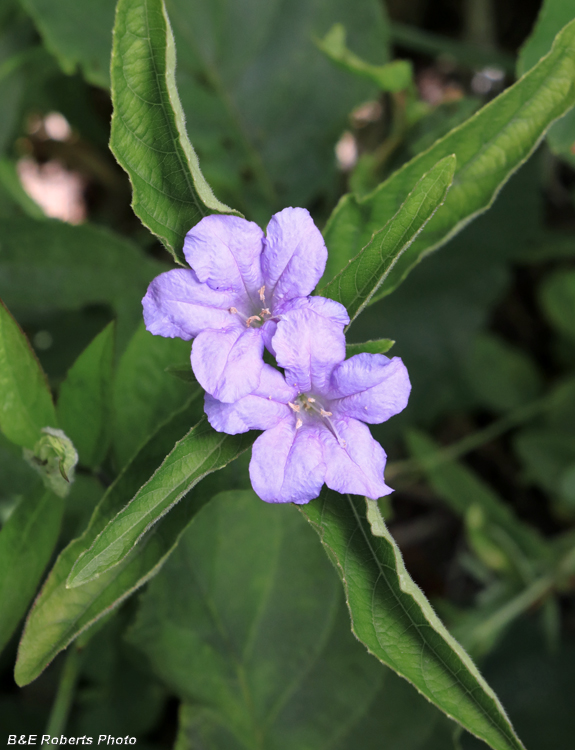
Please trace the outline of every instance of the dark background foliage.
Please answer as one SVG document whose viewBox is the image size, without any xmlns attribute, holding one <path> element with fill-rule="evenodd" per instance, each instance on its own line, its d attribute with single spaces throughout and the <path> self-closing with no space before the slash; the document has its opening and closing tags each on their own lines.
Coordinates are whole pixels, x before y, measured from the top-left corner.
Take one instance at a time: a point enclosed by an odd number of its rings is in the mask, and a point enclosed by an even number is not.
<svg viewBox="0 0 575 750">
<path fill-rule="evenodd" d="M 411 573 L 451 629 L 476 658 L 528 748 L 571 749 L 575 727 L 570 695 L 575 667 L 575 616 L 572 573 L 537 590 L 522 572 L 523 556 L 516 546 L 525 527 L 568 552 L 575 515 L 575 158 L 569 149 L 575 130 L 555 133 L 507 183 L 492 208 L 418 266 L 397 292 L 370 307 L 352 328 L 352 341 L 390 337 L 409 370 L 414 389 L 406 412 L 373 431 L 389 453 L 388 481 L 397 491 L 381 507 Z M 322 228 L 339 197 L 350 188 L 364 193 L 514 81 L 515 60 L 540 11 L 540 0 L 388 0 L 384 12 L 377 1 L 307 0 L 220 2 L 167 1 L 177 44 L 179 86 L 189 134 L 207 178 L 218 198 L 264 226 L 272 213 L 285 205 L 305 205 Z M 82 467 L 63 520 L 62 546 L 81 531 L 102 491 L 150 432 L 187 400 L 191 388 L 164 368 L 187 363 L 189 346 L 179 341 L 150 341 L 139 327 L 139 300 L 148 283 L 171 259 L 133 214 L 129 181 L 108 149 L 111 108 L 108 67 L 114 0 L 97 0 L 85 9 L 71 0 L 3 0 L 0 19 L 0 294 L 28 335 L 56 393 L 70 365 L 110 320 L 117 320 L 115 402 L 118 406 L 111 451 L 95 473 Z M 252 596 L 285 648 L 276 675 L 261 677 L 270 695 L 297 661 L 329 663 L 330 653 L 352 654 L 353 670 L 334 662 L 333 674 L 346 676 L 334 696 L 322 689 L 325 673 L 302 676 L 301 706 L 286 697 L 273 747 L 404 748 L 477 747 L 479 742 L 459 734 L 405 682 L 357 652 L 335 575 L 302 520 L 289 515 L 283 526 L 264 509 L 254 510 L 244 499 L 240 518 L 216 504 L 193 526 L 159 578 L 105 623 L 84 650 L 67 734 L 135 734 L 140 748 L 171 748 L 180 724 L 179 747 L 239 747 L 204 707 L 221 686 L 202 684 L 198 650 L 210 634 L 192 594 L 182 604 L 176 600 L 177 582 L 208 564 L 210 528 L 223 528 L 219 543 L 235 547 L 231 526 L 245 542 L 255 527 L 278 544 L 277 603 L 289 621 L 300 597 L 318 601 L 300 614 L 310 653 L 298 653 L 290 628 L 258 588 L 269 564 L 264 549 L 245 562 L 230 558 L 231 570 L 221 575 L 222 618 L 244 647 L 241 617 L 234 609 L 233 593 L 254 575 Z M 365 59 L 380 64 L 397 57 L 413 62 L 419 101 L 427 103 L 427 115 L 398 134 L 394 98 L 333 65 L 314 43 L 337 21 L 347 26 L 349 48 Z M 17 635 L 0 655 L 0 727 L 17 734 L 44 731 L 63 669 L 62 655 L 32 684 L 17 689 L 12 677 Z M 18 175 L 33 172 L 47 178 L 51 171 L 76 178 L 80 225 L 29 229 L 44 212 L 25 194 Z M 0 437 L 0 521 L 32 485 L 34 479 L 5 438 Z M 448 444 L 460 447 L 460 474 L 437 462 L 426 469 L 413 460 Z M 514 532 L 503 539 L 504 526 L 487 515 L 483 492 L 513 512 Z M 338 701 L 362 718 L 340 728 L 332 714 Z M 268 642 L 259 630 L 254 669 L 265 670 Z M 47 114 L 61 113 L 70 126 L 58 132 Z M 225 683 L 225 667 L 219 662 L 209 667 Z M 231 657 L 222 644 L 215 650 L 222 662 Z M 304 579 L 306 566 L 317 571 L 312 581 Z"/>
</svg>

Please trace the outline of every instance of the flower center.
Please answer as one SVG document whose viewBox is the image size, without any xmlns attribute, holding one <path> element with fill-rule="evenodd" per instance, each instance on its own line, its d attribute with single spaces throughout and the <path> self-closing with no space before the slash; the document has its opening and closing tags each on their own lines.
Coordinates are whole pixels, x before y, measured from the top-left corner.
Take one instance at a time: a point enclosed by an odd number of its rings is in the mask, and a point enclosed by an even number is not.
<svg viewBox="0 0 575 750">
<path fill-rule="evenodd" d="M 325 409 L 315 397 L 307 394 L 299 394 L 294 403 L 288 402 L 289 407 L 292 409 L 296 418 L 296 429 L 301 428 L 305 421 L 321 421 L 329 430 L 334 436 L 342 447 L 346 447 L 346 442 L 340 438 L 331 418 L 333 413 Z"/>
<path fill-rule="evenodd" d="M 246 316 L 235 307 L 230 307 L 229 310 L 230 314 L 237 315 L 245 324 L 247 328 L 253 327 L 258 328 L 274 316 L 266 305 L 265 296 L 265 284 L 258 291 L 260 301 L 262 305 L 261 309 L 250 316 Z"/>
</svg>

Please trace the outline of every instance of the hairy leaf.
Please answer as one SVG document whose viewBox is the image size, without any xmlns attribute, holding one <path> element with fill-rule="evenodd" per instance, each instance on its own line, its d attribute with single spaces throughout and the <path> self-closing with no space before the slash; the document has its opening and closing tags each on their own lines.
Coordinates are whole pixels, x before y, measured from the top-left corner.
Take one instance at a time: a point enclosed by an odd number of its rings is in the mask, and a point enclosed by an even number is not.
<svg viewBox="0 0 575 750">
<path fill-rule="evenodd" d="M 372 301 L 392 292 L 425 255 L 441 246 L 476 216 L 490 207 L 502 186 L 531 154 L 551 124 L 575 104 L 575 21 L 558 35 L 551 51 L 524 77 L 423 153 L 415 157 L 365 198 L 357 198 L 350 194 L 343 197 L 330 218 L 324 232 L 330 255 L 324 278 L 328 279 L 343 268 L 346 262 L 368 244 L 375 233 L 381 229 L 397 211 L 415 181 L 442 158 L 454 153 L 458 161 L 453 184 L 444 203 L 408 250 L 397 263 Z"/>
<path fill-rule="evenodd" d="M 389 31 L 384 8 L 378 0 L 294 0 L 250 0 L 249 4 L 228 0 L 208 4 L 203 0 L 167 0 L 166 4 L 177 44 L 177 82 L 191 140 L 198 153 L 205 177 L 221 200 L 265 225 L 272 211 L 288 205 L 308 205 L 319 193 L 330 194 L 337 171 L 332 150 L 346 123 L 350 109 L 376 94 L 375 85 L 337 71 L 314 45 L 314 38 L 322 38 L 336 21 L 346 26 L 351 46 L 367 59 L 387 62 Z M 114 0 L 100 0 L 82 5 L 81 14 L 73 0 L 29 0 L 40 32 L 62 64 L 77 62 L 88 79 L 95 82 L 108 65 L 111 50 Z M 158 131 L 147 133 L 146 143 L 158 142 Z M 75 17 L 73 36 L 69 32 L 68 17 Z"/>
<path fill-rule="evenodd" d="M 121 562 L 146 532 L 206 475 L 224 467 L 250 446 L 254 438 L 253 433 L 234 436 L 216 432 L 203 417 L 175 447 L 151 478 L 98 536 L 88 551 L 80 556 L 70 575 L 67 585 L 71 587 L 80 586 L 105 572 Z"/>
<path fill-rule="evenodd" d="M 44 374 L 37 359 L 24 334 L 4 304 L 0 301 L 0 429 L 13 443 L 31 450 L 42 436 L 41 429 L 47 426 L 57 427 L 56 416 L 51 394 Z"/>
<path fill-rule="evenodd" d="M 334 299 L 346 307 L 350 317 L 350 326 L 353 321 L 370 302 L 390 273 L 394 265 L 413 242 L 443 202 L 450 187 L 456 166 L 455 156 L 447 156 L 436 164 L 430 171 L 421 178 L 395 214 L 382 229 L 376 232 L 368 244 L 329 283 L 318 291 L 320 295 Z"/>
<path fill-rule="evenodd" d="M 517 62 L 517 74 L 522 75 L 529 70 L 545 55 L 549 52 L 556 34 L 568 23 L 575 18 L 575 8 L 570 0 L 545 0 L 541 8 L 536 22 L 531 34 L 522 47 Z M 553 152 L 561 156 L 575 166 L 575 155 L 572 150 L 575 140 L 575 112 L 571 111 L 560 120 L 552 126 L 547 136 L 547 141 Z"/>
<path fill-rule="evenodd" d="M 425 596 L 412 580 L 405 567 L 399 550 L 381 518 L 376 502 L 338 494 L 324 489 L 319 499 L 303 507 L 302 511 L 315 529 L 342 579 L 351 616 L 353 632 L 372 654 L 411 682 L 424 696 L 471 733 L 481 738 L 496 750 L 518 750 L 523 748 L 496 696 L 483 679 L 469 657 L 437 618 Z"/>
<path fill-rule="evenodd" d="M 190 520 L 211 496 L 226 486 L 241 486 L 242 479 L 235 466 L 212 475 L 178 504 L 171 513 L 161 519 L 119 565 L 85 585 L 72 589 L 66 588 L 66 581 L 78 556 L 88 549 L 99 534 L 150 477 L 177 440 L 185 436 L 196 409 L 184 407 L 154 434 L 110 487 L 93 513 L 89 526 L 81 536 L 70 543 L 59 556 L 42 589 L 28 617 L 19 648 L 15 674 L 16 683 L 23 685 L 35 679 L 60 651 L 90 626 L 123 601 L 157 573 L 174 548 Z"/>
<path fill-rule="evenodd" d="M 186 134 L 184 115 L 175 83 L 175 43 L 163 0 L 119 0 L 116 11 L 111 71 L 113 111 L 110 146 L 120 164 L 128 173 L 132 184 L 134 211 L 146 226 L 159 237 L 176 260 L 183 258 L 182 250 L 185 234 L 206 215 L 213 212 L 237 213 L 217 200 L 201 172 L 197 156 Z"/>
</svg>

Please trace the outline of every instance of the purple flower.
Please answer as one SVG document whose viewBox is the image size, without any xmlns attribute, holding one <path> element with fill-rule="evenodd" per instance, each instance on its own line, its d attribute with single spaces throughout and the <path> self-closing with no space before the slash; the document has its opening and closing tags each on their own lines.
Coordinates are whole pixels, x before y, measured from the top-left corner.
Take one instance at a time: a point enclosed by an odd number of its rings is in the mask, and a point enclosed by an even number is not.
<svg viewBox="0 0 575 750">
<path fill-rule="evenodd" d="M 385 451 L 372 437 L 366 423 L 375 424 L 385 421 L 405 408 L 411 387 L 406 369 L 401 359 L 363 353 L 345 360 L 345 339 L 339 324 L 327 315 L 334 302 L 317 298 L 302 300 L 282 316 L 273 339 L 278 364 L 285 369 L 285 376 L 265 363 L 258 389 L 234 403 L 223 403 L 207 394 L 205 400 L 205 408 L 210 424 L 218 431 L 236 434 L 253 429 L 266 430 L 254 443 L 250 465 L 250 477 L 254 490 L 265 502 L 293 502 L 301 505 L 317 497 L 323 484 L 338 492 L 362 495 L 376 499 L 393 491 L 384 483 Z"/>
<path fill-rule="evenodd" d="M 268 225 L 266 237 L 256 224 L 234 216 L 212 215 L 204 218 L 187 234 L 183 252 L 191 268 L 172 270 L 162 274 L 151 283 L 143 300 L 145 327 L 154 334 L 194 341 L 191 357 L 192 368 L 201 386 L 221 402 L 232 402 L 256 390 L 262 377 L 264 344 L 270 348 L 279 314 L 288 309 L 293 301 L 311 294 L 323 273 L 327 257 L 324 241 L 308 212 L 302 208 L 287 208 L 273 216 Z"/>
</svg>

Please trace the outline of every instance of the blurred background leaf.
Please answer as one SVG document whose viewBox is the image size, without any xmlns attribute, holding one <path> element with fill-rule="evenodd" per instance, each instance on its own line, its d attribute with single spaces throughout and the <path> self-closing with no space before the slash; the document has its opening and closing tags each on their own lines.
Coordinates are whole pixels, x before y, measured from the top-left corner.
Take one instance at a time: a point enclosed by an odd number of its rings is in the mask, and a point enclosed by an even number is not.
<svg viewBox="0 0 575 750">
<path fill-rule="evenodd" d="M 310 529 L 293 507 L 264 506 L 251 491 L 240 493 L 226 492 L 215 497 L 191 526 L 174 556 L 147 592 L 128 640 L 147 656 L 154 670 L 185 702 L 180 714 L 180 730 L 176 747 L 182 750 L 206 743 L 210 748 L 255 747 L 270 746 L 287 748 L 316 747 L 327 742 L 339 749 L 360 742 L 363 748 L 377 748 L 384 742 L 399 748 L 434 748 L 449 740 L 449 728 L 446 721 L 390 671 L 382 669 L 351 636 L 338 580 Z M 379 700 L 386 701 L 387 711 L 378 706 Z"/>
</svg>

